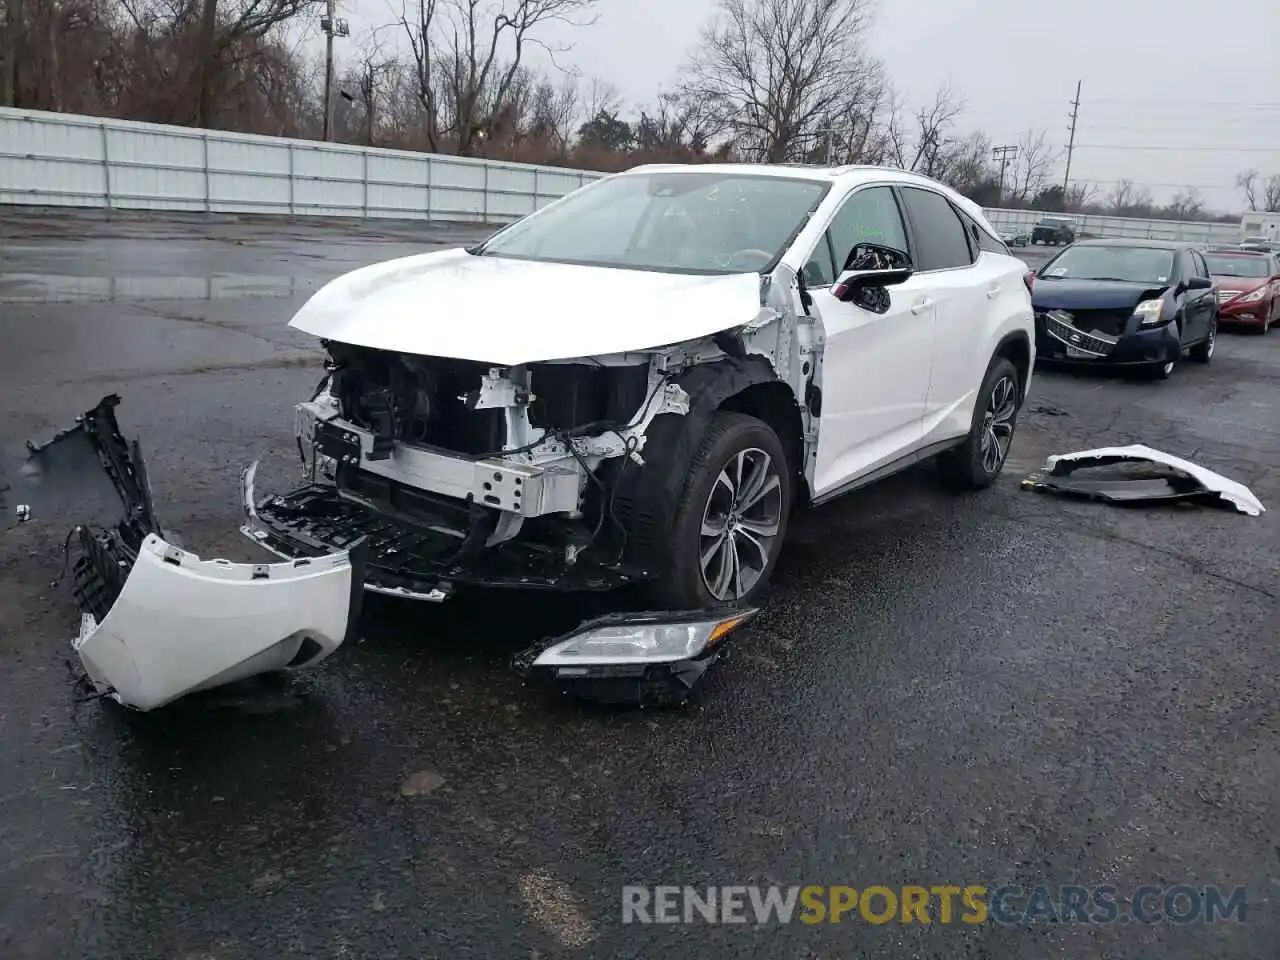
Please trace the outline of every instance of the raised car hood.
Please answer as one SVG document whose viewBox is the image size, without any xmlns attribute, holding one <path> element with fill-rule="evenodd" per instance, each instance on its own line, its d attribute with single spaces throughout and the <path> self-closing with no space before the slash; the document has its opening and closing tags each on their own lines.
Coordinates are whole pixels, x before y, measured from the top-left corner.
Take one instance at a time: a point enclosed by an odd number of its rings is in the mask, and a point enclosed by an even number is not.
<svg viewBox="0 0 1280 960">
<path fill-rule="evenodd" d="M 1080 310 L 1085 309 L 1124 309 L 1133 307 L 1142 300 L 1159 296 L 1166 286 L 1114 281 L 1100 281 L 1044 278 L 1037 276 L 1034 282 L 1033 303 L 1037 310 L 1054 309 Z"/>
<path fill-rule="evenodd" d="M 458 248 L 373 264 L 337 278 L 318 291 L 295 315 L 290 326 L 318 337 L 376 349 L 510 365 L 635 351 L 703 337 L 753 321 L 761 308 L 759 274 L 700 276 L 536 262 L 472 255 Z"/>
</svg>

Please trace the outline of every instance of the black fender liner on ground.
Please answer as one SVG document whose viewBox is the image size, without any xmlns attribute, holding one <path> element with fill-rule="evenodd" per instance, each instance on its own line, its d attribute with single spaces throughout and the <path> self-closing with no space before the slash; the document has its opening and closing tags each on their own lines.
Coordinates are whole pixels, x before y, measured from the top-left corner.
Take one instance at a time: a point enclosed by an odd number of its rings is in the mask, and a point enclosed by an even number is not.
<svg viewBox="0 0 1280 960">
<path fill-rule="evenodd" d="M 663 414 L 654 418 L 646 432 L 646 440 L 641 455 L 645 461 L 643 467 L 619 459 L 608 464 L 613 491 L 613 509 L 627 535 L 622 557 L 625 565 L 652 572 L 661 565 L 670 533 L 669 526 L 688 478 L 686 469 L 708 429 L 712 416 L 724 401 L 750 387 L 778 380 L 770 364 L 764 358 L 749 356 L 693 366 L 671 380 L 689 395 L 689 414 Z"/>
</svg>

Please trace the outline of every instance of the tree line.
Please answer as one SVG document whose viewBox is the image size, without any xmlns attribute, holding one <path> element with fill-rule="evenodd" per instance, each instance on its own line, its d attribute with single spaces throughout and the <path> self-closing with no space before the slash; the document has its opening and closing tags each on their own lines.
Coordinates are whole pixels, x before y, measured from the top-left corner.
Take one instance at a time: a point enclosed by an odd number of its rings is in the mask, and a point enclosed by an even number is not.
<svg viewBox="0 0 1280 960">
<path fill-rule="evenodd" d="M 913 170 L 948 183 L 983 206 L 1192 219 L 1210 218 L 1194 190 L 1183 191 L 1168 205 L 1155 205 L 1146 189 L 1124 180 L 1103 197 L 1089 185 L 1056 183 L 1063 152 L 1034 126 L 1018 138 L 1016 154 L 1003 171 L 993 162 L 991 137 L 965 126 L 966 100 L 948 85 L 915 105 L 901 97 L 867 40 L 875 0 L 720 0 L 717 14 L 693 42 L 679 79 L 633 110 L 607 80 L 531 66 L 529 52 L 539 48 L 553 64 L 566 52 L 547 43 L 552 25 L 576 24 L 587 43 L 599 0 L 403 0 L 397 16 L 345 44 L 333 87 L 333 139 L 348 143 L 614 171 L 647 162 L 761 161 L 779 163 L 886 164 Z M 320 140 L 325 116 L 325 61 L 301 41 L 317 34 L 324 0 L 0 0 L 0 105 Z M 1262 185 L 1256 172 L 1246 193 L 1268 199 L 1275 176 Z"/>
</svg>

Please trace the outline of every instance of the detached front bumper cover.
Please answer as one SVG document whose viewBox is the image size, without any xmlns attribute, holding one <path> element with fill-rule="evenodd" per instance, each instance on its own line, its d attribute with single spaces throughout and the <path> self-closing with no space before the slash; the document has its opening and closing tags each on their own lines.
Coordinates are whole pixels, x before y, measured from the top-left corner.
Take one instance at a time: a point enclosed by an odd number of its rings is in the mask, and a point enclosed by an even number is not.
<svg viewBox="0 0 1280 960">
<path fill-rule="evenodd" d="M 1120 504 L 1190 502 L 1216 506 L 1227 505 L 1250 516 L 1257 516 L 1266 511 L 1263 505 L 1244 485 L 1184 459 L 1140 444 L 1121 447 L 1107 447 L 1048 457 L 1044 468 L 1023 480 L 1022 487 L 1033 491 Z"/>
<path fill-rule="evenodd" d="M 0 490 L 5 516 L 24 522 L 57 519 L 79 521 L 66 541 L 69 551 L 77 534 L 80 554 L 73 567 L 75 597 L 83 615 L 79 634 L 72 644 L 96 693 L 146 712 L 190 693 L 269 672 L 307 667 L 324 660 L 346 639 L 358 617 L 365 569 L 363 544 L 322 556 L 274 564 L 235 563 L 219 559 L 204 560 L 166 539 L 156 518 L 140 448 L 123 440 L 113 411 L 120 399 L 112 394 L 78 419 L 76 425 L 43 444 L 28 444 L 29 455 L 14 483 Z"/>
</svg>

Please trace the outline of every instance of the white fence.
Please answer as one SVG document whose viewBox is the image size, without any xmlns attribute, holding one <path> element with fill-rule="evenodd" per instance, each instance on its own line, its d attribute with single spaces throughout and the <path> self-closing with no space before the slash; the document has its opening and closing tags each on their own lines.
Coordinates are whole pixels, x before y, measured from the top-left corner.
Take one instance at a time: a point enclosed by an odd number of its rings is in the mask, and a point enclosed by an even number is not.
<svg viewBox="0 0 1280 960">
<path fill-rule="evenodd" d="M 299 215 L 500 223 L 517 219 L 601 175 L 595 172 L 212 131 L 61 114 L 0 108 L 0 204 L 83 207 L 105 209 Z M 1205 242 L 1234 240 L 1240 232 L 1236 225 L 1087 216 L 1075 217 L 1080 231 L 1100 236 L 1132 236 Z M 1029 231 L 1038 214 L 1033 211 L 987 210 L 990 220 L 999 228 Z"/>
<path fill-rule="evenodd" d="M 517 219 L 601 175 L 593 172 L 223 132 L 0 108 L 0 204 L 85 207 L 105 209 L 332 216 L 500 223 Z"/>
</svg>

